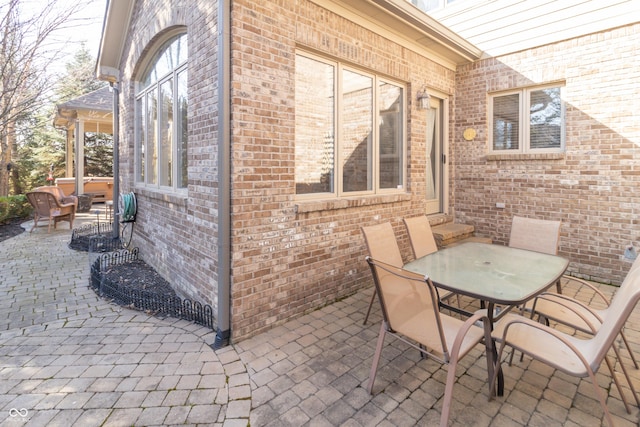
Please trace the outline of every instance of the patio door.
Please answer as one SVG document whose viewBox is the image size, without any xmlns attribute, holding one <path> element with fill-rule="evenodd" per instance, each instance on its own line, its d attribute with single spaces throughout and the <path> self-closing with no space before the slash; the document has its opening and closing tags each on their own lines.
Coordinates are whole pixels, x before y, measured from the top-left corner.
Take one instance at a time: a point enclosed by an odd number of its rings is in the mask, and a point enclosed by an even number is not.
<svg viewBox="0 0 640 427">
<path fill-rule="evenodd" d="M 426 215 L 432 214 L 443 213 L 445 204 L 444 196 L 446 179 L 445 181 L 446 170 L 445 166 L 446 160 L 444 122 L 444 100 L 431 96 L 429 110 L 425 110 L 427 122 L 426 143 L 426 192 L 425 196 L 426 202 Z"/>
</svg>

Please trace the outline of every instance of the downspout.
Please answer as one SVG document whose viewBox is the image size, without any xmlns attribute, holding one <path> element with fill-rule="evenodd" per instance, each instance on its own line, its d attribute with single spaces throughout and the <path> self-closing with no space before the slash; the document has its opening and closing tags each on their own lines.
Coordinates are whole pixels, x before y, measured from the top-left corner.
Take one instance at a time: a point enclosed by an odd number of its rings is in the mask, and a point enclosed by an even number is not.
<svg viewBox="0 0 640 427">
<path fill-rule="evenodd" d="M 119 237 L 119 222 L 117 213 L 120 192 L 119 189 L 119 89 L 117 84 L 113 82 L 109 82 L 113 95 L 113 125 L 112 135 L 113 141 L 113 210 L 114 214 L 112 217 L 113 221 L 112 226 L 112 238 L 116 241 Z"/>
<path fill-rule="evenodd" d="M 217 313 L 217 332 L 212 348 L 219 349 L 229 344 L 230 338 L 230 309 L 231 265 L 230 260 L 231 242 L 230 175 L 230 81 L 231 68 L 230 57 L 230 0 L 219 0 L 218 5 L 218 72 L 217 77 L 218 89 L 218 170 L 219 192 L 218 197 L 219 214 L 217 250 L 219 263 Z"/>
</svg>

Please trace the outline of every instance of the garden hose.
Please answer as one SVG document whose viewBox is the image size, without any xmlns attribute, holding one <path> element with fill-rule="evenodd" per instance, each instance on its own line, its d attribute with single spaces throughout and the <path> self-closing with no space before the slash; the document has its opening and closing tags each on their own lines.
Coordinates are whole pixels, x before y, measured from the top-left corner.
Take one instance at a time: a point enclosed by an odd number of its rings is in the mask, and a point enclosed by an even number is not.
<svg viewBox="0 0 640 427">
<path fill-rule="evenodd" d="M 135 194 L 132 192 L 129 193 L 121 194 L 119 200 L 119 209 L 121 217 L 121 222 L 134 222 L 136 217 L 137 209 L 137 204 Z"/>
</svg>

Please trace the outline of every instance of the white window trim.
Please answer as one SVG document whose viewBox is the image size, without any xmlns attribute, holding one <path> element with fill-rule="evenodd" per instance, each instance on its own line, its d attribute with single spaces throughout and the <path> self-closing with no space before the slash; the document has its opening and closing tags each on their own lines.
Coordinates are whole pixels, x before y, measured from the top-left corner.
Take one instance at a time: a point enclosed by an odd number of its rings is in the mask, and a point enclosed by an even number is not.
<svg viewBox="0 0 640 427">
<path fill-rule="evenodd" d="M 178 75 L 183 72 L 188 72 L 188 60 L 187 60 L 160 78 L 152 85 L 141 90 L 141 82 L 135 81 L 134 120 L 134 186 L 137 188 L 143 188 L 169 194 L 187 195 L 188 190 L 188 186 L 182 187 L 177 187 L 178 177 L 181 173 L 178 160 L 179 156 L 178 137 L 178 132 L 179 126 L 173 126 L 172 133 L 172 160 L 171 164 L 172 182 L 172 186 L 161 185 L 160 173 L 161 163 L 161 140 L 160 133 L 162 124 L 160 120 L 156 120 L 156 151 L 157 155 L 156 166 L 156 183 L 148 183 L 150 162 L 148 146 L 145 150 L 144 167 L 144 181 L 138 179 L 140 175 L 139 160 L 141 155 L 138 124 L 140 123 L 139 119 L 139 115 L 144 113 L 138 110 L 138 101 L 154 90 L 160 106 L 160 88 L 162 84 L 171 79 L 172 79 L 172 89 L 174 98 L 178 93 Z M 174 32 L 168 37 L 164 37 L 162 42 L 158 46 L 162 46 L 166 40 L 178 34 L 182 34 L 184 32 Z M 158 118 L 161 114 L 161 110 L 157 110 Z M 145 136 L 145 144 L 149 144 Z M 174 104 L 174 117 L 176 113 Z M 145 67 L 150 65 L 148 62 Z"/>
<path fill-rule="evenodd" d="M 522 88 L 506 91 L 490 93 L 488 99 L 488 106 L 487 110 L 488 114 L 488 150 L 489 154 L 523 154 L 546 153 L 565 153 L 566 129 L 566 114 L 565 87 L 564 83 L 557 83 Z M 529 108 L 530 102 L 530 95 L 532 91 L 544 90 L 548 88 L 560 88 L 561 106 L 561 138 L 560 147 L 556 148 L 542 148 L 534 149 L 530 148 L 530 112 Z M 519 133 L 520 145 L 519 149 L 508 150 L 508 149 L 499 150 L 493 149 L 493 127 L 494 129 L 493 100 L 496 97 L 505 96 L 518 93 L 520 96 L 518 116 L 519 124 Z"/>
<path fill-rule="evenodd" d="M 335 126 L 334 133 L 335 146 L 334 173 L 334 192 L 295 194 L 295 200 L 311 200 L 344 199 L 362 196 L 403 193 L 407 192 L 407 125 L 409 112 L 408 107 L 408 89 L 405 83 L 347 64 L 303 51 L 298 51 L 295 55 L 301 55 L 334 66 L 335 70 L 334 101 L 339 99 L 339 103 L 334 110 L 334 122 Z M 372 190 L 343 192 L 343 174 L 342 168 L 343 160 L 341 148 L 342 138 L 341 132 L 342 126 L 342 114 L 340 114 L 343 103 L 342 98 L 342 72 L 345 70 L 353 72 L 372 78 L 373 82 L 374 95 L 373 104 L 374 118 L 373 122 L 372 173 L 371 179 L 373 180 Z M 381 81 L 396 85 L 403 89 L 402 112 L 402 164 L 402 188 L 379 188 L 380 161 L 379 148 L 379 142 L 380 110 L 377 96 L 378 92 L 377 86 Z"/>
</svg>

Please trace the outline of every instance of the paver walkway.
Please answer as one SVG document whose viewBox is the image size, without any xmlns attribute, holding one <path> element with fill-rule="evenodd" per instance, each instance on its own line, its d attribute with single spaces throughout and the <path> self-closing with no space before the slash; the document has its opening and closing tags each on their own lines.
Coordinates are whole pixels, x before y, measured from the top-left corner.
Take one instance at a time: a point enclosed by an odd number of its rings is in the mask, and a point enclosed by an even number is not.
<svg viewBox="0 0 640 427">
<path fill-rule="evenodd" d="M 230 386 L 221 359 L 208 345 L 214 338 L 211 330 L 186 321 L 169 318 L 161 319 L 103 301 L 88 286 L 89 254 L 68 249 L 70 233 L 64 222 L 48 235 L 46 228 L 23 233 L 0 244 L 0 420 L 0 425 L 60 426 L 205 425 L 223 425 L 224 420 L 242 416 L 247 424 L 249 410 L 228 415 Z M 245 372 L 246 391 L 243 398 L 251 397 Z M 234 389 L 237 398 L 242 394 Z"/>
<path fill-rule="evenodd" d="M 361 324 L 372 290 L 368 289 L 269 331 L 215 352 L 208 345 L 214 341 L 213 331 L 189 322 L 168 318 L 162 319 L 102 301 L 88 286 L 89 254 L 68 249 L 70 233 L 63 223 L 49 235 L 44 227 L 0 243 L 0 426 L 127 426 L 208 425 L 232 427 L 287 426 L 438 426 L 446 369 L 436 361 L 421 359 L 417 353 L 388 338 L 372 397 L 365 390 L 380 321 L 379 309 L 375 311 L 366 327 Z M 588 381 L 570 378 L 528 358 L 505 369 L 505 396 L 487 402 L 486 363 L 480 346 L 464 358 L 458 372 L 452 416 L 454 426 L 599 426 L 604 417 Z M 597 375 L 618 426 L 638 426 L 639 412 L 634 406 L 632 414 L 627 414 L 605 368 Z M 640 307 L 626 329 L 632 343 L 640 343 Z M 636 387 L 640 388 L 640 371 L 631 369 Z M 610 294 L 615 288 L 602 286 Z M 640 355 L 640 344 L 633 346 Z"/>
</svg>

